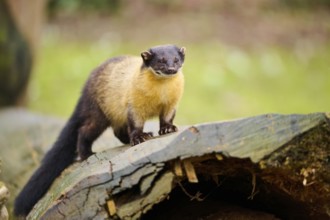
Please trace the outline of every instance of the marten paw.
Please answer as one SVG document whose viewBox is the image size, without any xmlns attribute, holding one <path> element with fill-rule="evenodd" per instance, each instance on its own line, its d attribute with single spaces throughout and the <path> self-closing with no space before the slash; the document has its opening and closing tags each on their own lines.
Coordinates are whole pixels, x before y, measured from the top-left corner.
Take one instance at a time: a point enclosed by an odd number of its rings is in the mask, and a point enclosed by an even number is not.
<svg viewBox="0 0 330 220">
<path fill-rule="evenodd" d="M 175 125 L 169 124 L 165 124 L 167 125 L 163 125 L 160 129 L 158 133 L 160 134 L 158 135 L 163 135 L 175 132 L 179 131 L 178 130 L 178 129 Z"/>
<path fill-rule="evenodd" d="M 81 146 L 78 150 L 78 154 L 80 159 L 80 161 L 84 161 L 85 160 L 89 157 L 94 154 L 91 150 L 92 149 L 86 149 L 82 147 Z"/>
<path fill-rule="evenodd" d="M 151 132 L 138 132 L 134 134 L 133 134 L 130 141 L 132 146 L 142 143 L 153 137 L 153 133 Z"/>
</svg>

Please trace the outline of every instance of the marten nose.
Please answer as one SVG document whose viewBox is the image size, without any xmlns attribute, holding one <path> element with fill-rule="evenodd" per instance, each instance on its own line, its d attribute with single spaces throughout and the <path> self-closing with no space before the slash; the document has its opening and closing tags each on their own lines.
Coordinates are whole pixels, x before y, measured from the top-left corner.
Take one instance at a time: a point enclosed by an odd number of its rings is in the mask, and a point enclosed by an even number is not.
<svg viewBox="0 0 330 220">
<path fill-rule="evenodd" d="M 170 67 L 167 69 L 167 73 L 170 74 L 175 74 L 177 72 L 175 68 L 174 67 Z"/>
</svg>

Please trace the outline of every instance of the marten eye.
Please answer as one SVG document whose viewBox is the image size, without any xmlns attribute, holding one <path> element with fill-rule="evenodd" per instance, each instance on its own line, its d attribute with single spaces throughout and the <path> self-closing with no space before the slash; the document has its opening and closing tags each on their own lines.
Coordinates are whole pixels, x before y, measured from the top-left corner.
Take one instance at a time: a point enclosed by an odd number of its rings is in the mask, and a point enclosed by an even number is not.
<svg viewBox="0 0 330 220">
<path fill-rule="evenodd" d="M 160 63 L 166 63 L 166 62 L 165 58 L 161 58 L 163 59 L 158 59 L 157 62 Z"/>
<path fill-rule="evenodd" d="M 178 63 L 179 61 L 180 60 L 176 57 L 175 56 L 174 63 Z"/>
</svg>

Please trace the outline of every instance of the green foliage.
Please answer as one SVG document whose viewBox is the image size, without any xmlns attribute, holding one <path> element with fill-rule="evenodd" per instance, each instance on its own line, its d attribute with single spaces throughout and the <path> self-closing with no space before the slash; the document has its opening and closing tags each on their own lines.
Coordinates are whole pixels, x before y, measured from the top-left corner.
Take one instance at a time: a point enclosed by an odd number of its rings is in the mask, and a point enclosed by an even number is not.
<svg viewBox="0 0 330 220">
<path fill-rule="evenodd" d="M 79 11 L 83 10 L 92 11 L 98 11 L 103 10 L 108 11 L 112 11 L 114 12 L 118 10 L 120 6 L 120 0 L 95 0 L 91 1 L 87 0 L 49 0 L 48 3 L 48 10 L 52 13 L 56 13 L 54 12 L 62 10 L 69 11 Z"/>
<path fill-rule="evenodd" d="M 282 5 L 286 7 L 297 9 L 298 8 L 302 9 L 306 9 L 308 10 L 312 8 L 322 8 L 327 7 L 325 8 L 330 8 L 330 1 L 328 0 L 281 0 L 280 3 Z"/>
<path fill-rule="evenodd" d="M 304 113 L 322 111 L 328 111 L 330 107 L 328 96 L 330 92 L 330 71 L 328 62 L 330 58 L 330 45 L 317 48 L 305 45 L 296 49 L 270 48 L 249 51 L 235 48 L 229 48 L 215 42 L 196 45 L 187 45 L 187 56 L 184 68 L 186 83 L 184 96 L 178 111 L 177 122 L 183 124 L 222 120 L 265 113 Z M 139 45 L 130 43 L 111 45 L 103 45 L 96 43 L 48 42 L 43 47 L 39 61 L 32 82 L 30 94 L 31 98 L 30 108 L 34 110 L 68 117 L 75 105 L 81 89 L 91 70 L 108 58 L 123 54 L 137 54 L 151 45 Z"/>
</svg>

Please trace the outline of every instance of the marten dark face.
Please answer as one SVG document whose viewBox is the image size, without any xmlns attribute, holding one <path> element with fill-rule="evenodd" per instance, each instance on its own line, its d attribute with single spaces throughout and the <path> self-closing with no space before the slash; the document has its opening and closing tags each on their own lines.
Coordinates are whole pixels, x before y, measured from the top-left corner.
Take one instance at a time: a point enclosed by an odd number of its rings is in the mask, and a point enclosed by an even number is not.
<svg viewBox="0 0 330 220">
<path fill-rule="evenodd" d="M 142 58 L 144 63 L 144 67 L 151 68 L 154 73 L 160 76 L 170 76 L 174 75 L 179 71 L 182 66 L 184 62 L 185 54 L 185 49 L 184 47 L 178 48 L 177 46 L 173 45 L 166 45 L 162 46 L 159 46 L 151 48 L 147 51 L 141 53 Z"/>
</svg>

